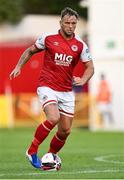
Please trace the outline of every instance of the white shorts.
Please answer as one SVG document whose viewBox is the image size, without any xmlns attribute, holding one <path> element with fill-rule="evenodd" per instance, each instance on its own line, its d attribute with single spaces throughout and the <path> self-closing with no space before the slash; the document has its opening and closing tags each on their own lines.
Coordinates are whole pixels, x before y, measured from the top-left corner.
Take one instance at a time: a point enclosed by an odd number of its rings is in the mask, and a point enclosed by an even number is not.
<svg viewBox="0 0 124 180">
<path fill-rule="evenodd" d="M 42 86 L 44 87 L 38 87 L 37 89 L 37 93 L 39 97 L 39 100 L 42 105 L 43 110 L 47 105 L 54 103 L 58 105 L 59 110 L 61 114 L 71 117 L 75 116 L 74 115 L 75 98 L 74 92 L 73 91 L 65 92 L 56 91 L 48 87 Z"/>
<path fill-rule="evenodd" d="M 98 110 L 102 113 L 106 113 L 111 112 L 111 110 L 112 108 L 110 103 L 100 102 L 98 104 Z"/>
</svg>

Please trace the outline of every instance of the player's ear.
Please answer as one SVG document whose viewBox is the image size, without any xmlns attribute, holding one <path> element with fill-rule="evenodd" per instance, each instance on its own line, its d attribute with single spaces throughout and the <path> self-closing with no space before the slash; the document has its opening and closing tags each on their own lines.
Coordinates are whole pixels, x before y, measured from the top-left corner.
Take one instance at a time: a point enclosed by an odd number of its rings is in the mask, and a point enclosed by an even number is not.
<svg viewBox="0 0 124 180">
<path fill-rule="evenodd" d="M 59 21 L 61 27 L 62 24 L 62 20 Z"/>
</svg>

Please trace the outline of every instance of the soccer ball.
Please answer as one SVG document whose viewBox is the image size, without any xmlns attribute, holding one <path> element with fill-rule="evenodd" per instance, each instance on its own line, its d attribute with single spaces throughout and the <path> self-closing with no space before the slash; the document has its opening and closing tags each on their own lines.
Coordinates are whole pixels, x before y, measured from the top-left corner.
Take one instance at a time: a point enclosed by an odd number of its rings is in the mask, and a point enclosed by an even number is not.
<svg viewBox="0 0 124 180">
<path fill-rule="evenodd" d="M 52 153 L 46 153 L 41 159 L 42 165 L 42 169 L 48 171 L 56 171 L 60 170 L 61 166 L 61 161 L 60 157 L 56 154 Z"/>
</svg>

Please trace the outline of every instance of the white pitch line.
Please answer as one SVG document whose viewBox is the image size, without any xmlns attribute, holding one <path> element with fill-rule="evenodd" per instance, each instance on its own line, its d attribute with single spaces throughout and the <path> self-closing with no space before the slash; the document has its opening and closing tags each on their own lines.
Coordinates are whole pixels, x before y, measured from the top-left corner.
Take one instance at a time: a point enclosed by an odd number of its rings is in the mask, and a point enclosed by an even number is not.
<svg viewBox="0 0 124 180">
<path fill-rule="evenodd" d="M 124 161 L 112 160 L 107 159 L 109 158 L 115 158 L 116 160 L 116 157 L 120 156 L 118 157 L 123 156 L 124 156 L 124 155 L 106 155 L 104 156 L 99 156 L 94 158 L 94 160 L 104 162 L 118 164 L 124 164 Z"/>
<path fill-rule="evenodd" d="M 34 173 L 36 172 L 32 173 L 12 173 L 8 174 L 10 173 L 6 174 L 8 173 L 4 174 L 0 174 L 0 177 L 7 176 L 35 176 L 46 175 L 50 174 L 48 175 L 52 174 L 50 175 L 58 174 L 59 175 L 60 174 L 65 175 L 80 174 L 88 174 L 103 173 L 122 173 L 120 172 L 124 173 L 124 170 L 118 170 L 109 169 L 105 170 L 86 170 L 82 171 L 84 170 L 72 172 L 55 172 L 57 173 L 53 172 L 49 172 L 48 174 L 48 172 Z"/>
</svg>

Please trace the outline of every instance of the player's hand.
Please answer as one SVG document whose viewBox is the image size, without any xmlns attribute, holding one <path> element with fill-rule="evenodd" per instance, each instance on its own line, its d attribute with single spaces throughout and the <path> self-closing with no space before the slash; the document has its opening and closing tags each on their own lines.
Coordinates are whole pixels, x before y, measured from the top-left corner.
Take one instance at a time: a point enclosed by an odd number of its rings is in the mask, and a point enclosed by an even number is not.
<svg viewBox="0 0 124 180">
<path fill-rule="evenodd" d="M 15 67 L 13 71 L 11 72 L 9 78 L 10 76 L 10 80 L 11 80 L 16 77 L 20 75 L 21 71 L 21 68 L 19 67 Z"/>
<path fill-rule="evenodd" d="M 73 76 L 73 85 L 78 86 L 83 85 L 82 80 L 80 77 Z"/>
</svg>

